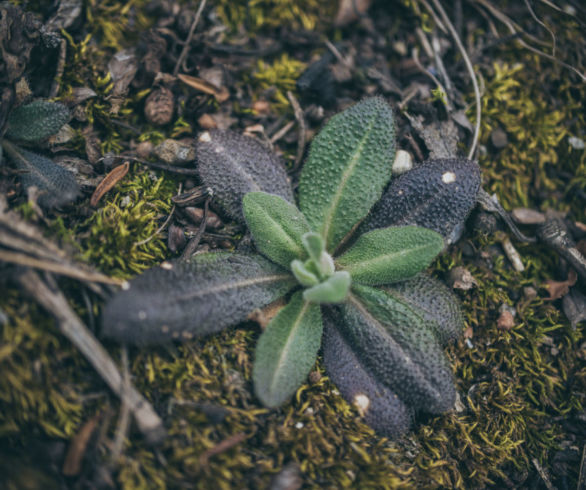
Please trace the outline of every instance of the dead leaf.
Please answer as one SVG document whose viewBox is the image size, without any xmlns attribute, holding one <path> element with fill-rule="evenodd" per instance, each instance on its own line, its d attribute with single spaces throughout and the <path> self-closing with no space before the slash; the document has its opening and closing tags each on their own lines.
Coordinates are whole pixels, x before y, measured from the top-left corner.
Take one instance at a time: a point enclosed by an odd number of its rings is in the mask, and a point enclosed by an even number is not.
<svg viewBox="0 0 586 490">
<path fill-rule="evenodd" d="M 338 10 L 334 20 L 334 25 L 337 27 L 342 27 L 358 19 L 366 13 L 371 4 L 371 0 L 340 0 Z"/>
<path fill-rule="evenodd" d="M 575 285 L 577 278 L 577 273 L 572 269 L 570 269 L 567 280 L 563 281 L 546 280 L 544 288 L 548 290 L 549 297 L 544 299 L 548 301 L 553 301 L 563 297 L 568 294 L 571 286 Z"/>
<path fill-rule="evenodd" d="M 230 97 L 230 93 L 226 87 L 219 87 L 201 78 L 195 77 L 189 75 L 181 74 L 177 74 L 178 78 L 184 83 L 194 89 L 205 93 L 214 96 L 219 103 L 226 101 Z"/>
<path fill-rule="evenodd" d="M 285 301 L 281 298 L 282 299 L 277 300 L 263 308 L 254 310 L 248 317 L 248 320 L 254 321 L 260 325 L 263 330 L 266 328 L 269 323 L 276 315 L 285 305 Z"/>
<path fill-rule="evenodd" d="M 128 172 L 130 163 L 127 161 L 110 171 L 98 185 L 95 190 L 90 200 L 90 206 L 95 207 L 104 195 L 116 185 Z"/>
<path fill-rule="evenodd" d="M 82 468 L 82 464 L 90 439 L 96 428 L 98 423 L 102 416 L 102 413 L 98 413 L 86 422 L 72 439 L 68 449 L 62 469 L 63 475 L 70 477 L 79 475 Z"/>
</svg>

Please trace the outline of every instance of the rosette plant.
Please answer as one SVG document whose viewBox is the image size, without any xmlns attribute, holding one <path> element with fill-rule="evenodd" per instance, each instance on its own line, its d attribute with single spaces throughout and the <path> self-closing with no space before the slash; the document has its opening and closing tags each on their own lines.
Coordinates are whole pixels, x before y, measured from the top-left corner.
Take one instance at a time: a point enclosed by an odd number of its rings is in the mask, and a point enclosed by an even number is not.
<svg viewBox="0 0 586 490">
<path fill-rule="evenodd" d="M 299 181 L 297 207 L 283 166 L 255 140 L 226 131 L 205 132 L 198 140 L 198 169 L 202 182 L 213 189 L 216 201 L 229 215 L 246 223 L 255 248 L 243 251 L 202 253 L 186 261 L 167 262 L 134 279 L 106 305 L 103 317 L 103 334 L 123 341 L 137 343 L 182 339 L 212 333 L 243 321 L 254 310 L 285 296 L 288 301 L 263 331 L 256 347 L 253 374 L 255 394 L 268 407 L 278 407 L 292 396 L 313 367 L 322 344 L 327 372 L 345 398 L 356 404 L 368 423 L 384 435 L 395 436 L 405 431 L 416 409 L 436 414 L 450 409 L 455 401 L 455 389 L 450 366 L 441 347 L 460 333 L 463 321 L 454 296 L 441 283 L 421 273 L 445 246 L 444 238 L 464 218 L 473 203 L 476 183 L 474 164 L 465 160 L 437 160 L 427 172 L 400 175 L 382 195 L 391 177 L 395 150 L 393 113 L 382 97 L 368 98 L 332 118 L 314 140 Z M 442 206 L 446 208 L 441 217 L 433 216 Z M 449 187 L 463 175 L 462 185 Z M 423 199 L 417 181 L 426 188 Z M 452 200 L 454 193 L 468 198 Z M 460 205 L 451 215 L 453 201 Z M 404 226 L 388 226 L 399 221 Z"/>
</svg>

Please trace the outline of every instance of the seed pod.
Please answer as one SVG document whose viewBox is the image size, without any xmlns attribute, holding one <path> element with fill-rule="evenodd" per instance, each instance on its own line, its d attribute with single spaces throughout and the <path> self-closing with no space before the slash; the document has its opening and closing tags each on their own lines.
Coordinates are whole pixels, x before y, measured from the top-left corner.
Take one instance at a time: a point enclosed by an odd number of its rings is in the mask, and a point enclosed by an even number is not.
<svg viewBox="0 0 586 490">
<path fill-rule="evenodd" d="M 341 320 L 336 314 L 335 310 L 331 309 L 324 316 L 324 323 L 323 352 L 325 367 L 328 375 L 345 399 L 356 407 L 366 423 L 382 435 L 392 438 L 396 438 L 406 432 L 409 428 L 413 410 L 402 402 L 390 389 L 377 380 L 355 354 L 347 341 L 338 330 L 336 326 Z"/>
<path fill-rule="evenodd" d="M 427 161 L 393 180 L 360 229 L 359 234 L 374 229 L 402 225 L 416 225 L 431 229 L 441 234 L 448 243 L 453 243 L 457 238 L 455 234 L 475 204 L 480 185 L 480 170 L 476 162 L 464 159 L 439 159 Z"/>
<path fill-rule="evenodd" d="M 144 111 L 146 119 L 152 124 L 159 126 L 165 125 L 171 122 L 174 111 L 174 96 L 171 90 L 162 86 L 153 90 L 146 99 Z"/>
<path fill-rule="evenodd" d="M 135 344 L 142 344 L 181 338 L 185 339 L 216 332 L 244 320 L 254 309 L 263 307 L 287 293 L 297 283 L 288 272 L 259 256 L 225 253 L 196 254 L 190 261 L 169 262 L 149 270 L 129 282 L 129 286 L 116 294 L 105 306 L 103 314 L 103 335 L 117 340 Z"/>
<path fill-rule="evenodd" d="M 421 273 L 411 279 L 385 287 L 385 291 L 399 300 L 404 301 L 432 327 L 442 347 L 460 336 L 465 327 L 464 320 L 457 298 L 448 287 L 438 280 L 425 273 Z"/>
<path fill-rule="evenodd" d="M 290 202 L 294 202 L 292 190 L 284 166 L 278 157 L 264 147 L 258 142 L 250 137 L 243 136 L 230 130 L 211 130 L 203 133 L 199 137 L 196 149 L 197 157 L 197 169 L 205 186 L 211 188 L 218 203 L 229 216 L 243 222 L 242 199 L 247 192 L 256 191 L 262 191 L 280 196 Z"/>
</svg>

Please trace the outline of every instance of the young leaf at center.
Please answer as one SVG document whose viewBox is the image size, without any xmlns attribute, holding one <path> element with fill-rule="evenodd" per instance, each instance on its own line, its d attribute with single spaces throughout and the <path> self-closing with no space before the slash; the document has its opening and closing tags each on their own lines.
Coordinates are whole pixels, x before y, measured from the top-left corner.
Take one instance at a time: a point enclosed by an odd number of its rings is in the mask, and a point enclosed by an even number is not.
<svg viewBox="0 0 586 490">
<path fill-rule="evenodd" d="M 243 213 L 249 229 L 252 234 L 257 249 L 265 256 L 288 269 L 293 260 L 304 258 L 307 254 L 302 243 L 302 236 L 310 230 L 305 218 L 295 206 L 278 196 L 262 192 L 249 192 L 243 198 Z"/>
<path fill-rule="evenodd" d="M 336 260 L 337 268 L 348 271 L 352 278 L 353 282 L 370 285 L 388 284 L 409 278 L 428 266 L 436 255 L 441 251 L 444 245 L 443 238 L 438 233 L 427 229 L 414 226 L 392 227 L 372 231 L 361 236 L 351 249 Z"/>
<path fill-rule="evenodd" d="M 322 326 L 321 312 L 319 305 L 310 303 L 303 300 L 302 294 L 298 292 L 292 298 L 289 304 L 278 313 L 261 336 L 257 345 L 253 373 L 255 391 L 259 399 L 268 407 L 276 407 L 286 401 L 304 381 L 314 365 L 321 342 Z"/>
</svg>

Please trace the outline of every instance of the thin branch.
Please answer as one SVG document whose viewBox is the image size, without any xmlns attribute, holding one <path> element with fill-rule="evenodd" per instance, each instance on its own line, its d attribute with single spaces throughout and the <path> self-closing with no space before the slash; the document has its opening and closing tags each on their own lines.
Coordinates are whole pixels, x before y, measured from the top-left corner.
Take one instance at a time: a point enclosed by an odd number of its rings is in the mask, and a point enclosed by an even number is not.
<svg viewBox="0 0 586 490">
<path fill-rule="evenodd" d="M 20 265 L 27 266 L 46 271 L 55 273 L 83 281 L 114 285 L 120 285 L 123 281 L 118 279 L 112 278 L 96 272 L 89 272 L 69 264 L 58 263 L 47 260 L 38 259 L 21 253 L 4 250 L 0 250 L 0 261 Z"/>
<path fill-rule="evenodd" d="M 287 91 L 287 96 L 294 110 L 295 117 L 297 121 L 298 125 L 298 140 L 296 157 L 294 162 L 293 171 L 297 169 L 303 157 L 305 147 L 306 139 L 306 126 L 303 111 L 299 103 L 291 91 Z"/>
<path fill-rule="evenodd" d="M 192 23 L 186 40 L 181 53 L 177 61 L 173 71 L 173 75 L 176 76 L 189 52 L 191 42 L 193 38 L 197 25 L 199 21 L 207 0 L 201 0 L 197 11 L 196 12 L 195 17 Z"/>
<path fill-rule="evenodd" d="M 70 340 L 95 369 L 110 388 L 119 397 L 125 399 L 137 422 L 138 427 L 149 442 L 158 443 L 165 437 L 165 433 L 162 421 L 147 400 L 131 385 L 125 390 L 123 378 L 116 365 L 105 349 L 73 311 L 62 292 L 58 289 L 51 289 L 39 275 L 39 274 L 29 269 L 17 276 L 17 280 L 24 289 L 45 309 L 54 316 L 62 334 Z"/>
<path fill-rule="evenodd" d="M 180 260 L 189 260 L 193 254 L 196 250 L 206 229 L 209 208 L 209 204 L 211 200 L 211 195 L 206 200 L 204 204 L 204 212 L 202 220 L 194 237 L 189 241 L 182 254 Z"/>
</svg>

